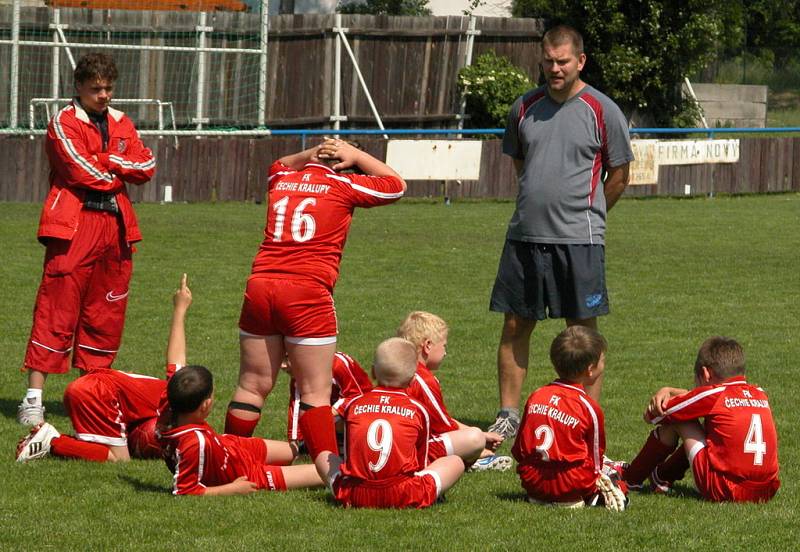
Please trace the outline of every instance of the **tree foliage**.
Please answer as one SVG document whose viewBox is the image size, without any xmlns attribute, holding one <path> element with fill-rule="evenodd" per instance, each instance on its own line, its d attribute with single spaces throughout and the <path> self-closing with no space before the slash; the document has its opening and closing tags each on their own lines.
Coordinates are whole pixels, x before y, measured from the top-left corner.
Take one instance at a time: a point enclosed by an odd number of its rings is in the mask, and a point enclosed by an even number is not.
<svg viewBox="0 0 800 552">
<path fill-rule="evenodd" d="M 517 16 L 546 18 L 548 26 L 565 22 L 583 33 L 588 61 L 581 77 L 611 96 L 629 116 L 635 111 L 647 113 L 657 125 L 687 124 L 693 105 L 682 97 L 681 86 L 684 78 L 697 72 L 715 55 L 717 42 L 723 29 L 723 18 L 719 9 L 724 0 L 514 0 L 513 13 Z"/>
<path fill-rule="evenodd" d="M 429 0 L 367 0 L 364 2 L 353 2 L 345 4 L 340 4 L 339 9 L 340 13 L 359 14 L 386 15 L 417 16 L 424 16 L 431 15 L 431 11 L 427 6 Z"/>
<path fill-rule="evenodd" d="M 498 55 L 492 50 L 478 57 L 472 65 L 462 68 L 459 73 L 459 86 L 467 101 L 466 112 L 470 115 L 469 128 L 486 128 L 505 127 L 508 111 L 514 100 L 532 87 L 530 79 L 522 69 L 512 64 L 508 58 Z"/>
</svg>

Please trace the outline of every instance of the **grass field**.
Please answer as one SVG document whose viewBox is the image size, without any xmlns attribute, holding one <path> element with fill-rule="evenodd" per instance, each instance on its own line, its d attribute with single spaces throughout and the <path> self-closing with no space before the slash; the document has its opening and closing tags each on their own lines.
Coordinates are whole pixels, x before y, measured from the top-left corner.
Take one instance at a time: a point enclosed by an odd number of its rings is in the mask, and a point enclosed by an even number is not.
<svg viewBox="0 0 800 552">
<path fill-rule="evenodd" d="M 747 351 L 749 378 L 767 389 L 778 426 L 783 488 L 769 505 L 715 505 L 699 501 L 689 480 L 678 486 L 677 496 L 634 494 L 628 512 L 614 516 L 603 510 L 563 511 L 526 504 L 514 472 L 468 474 L 448 493 L 446 502 L 425 511 L 355 511 L 335 507 L 324 490 L 211 499 L 171 497 L 171 475 L 161 462 L 135 461 L 127 465 L 96 465 L 47 459 L 20 466 L 13 461 L 13 447 L 23 431 L 14 420 L 17 403 L 24 392 L 24 376 L 17 371 L 23 358 L 44 249 L 35 242 L 39 205 L 0 203 L 0 299 L 0 357 L 5 359 L 0 376 L 0 470 L 0 550 L 46 549 L 238 549 L 323 550 L 358 549 L 438 550 L 625 549 L 794 549 L 800 534 L 797 521 L 800 435 L 794 401 L 800 393 L 797 372 L 800 326 L 800 195 L 683 199 L 624 200 L 611 212 L 606 265 L 613 313 L 600 322 L 610 345 L 604 397 L 609 457 L 630 459 L 649 433 L 640 415 L 650 394 L 662 385 L 691 386 L 691 368 L 699 343 L 710 334 L 725 334 L 739 339 Z M 437 313 L 450 322 L 449 354 L 439 374 L 450 411 L 464 422 L 485 426 L 493 420 L 497 402 L 495 354 L 501 318 L 486 309 L 512 202 L 469 202 L 450 205 L 406 202 L 356 214 L 335 296 L 340 323 L 340 348 L 368 366 L 375 343 L 390 335 L 408 310 L 423 308 Z M 195 299 L 188 321 L 189 361 L 208 365 L 215 374 L 217 403 L 210 421 L 219 430 L 238 370 L 237 321 L 243 286 L 261 233 L 264 206 L 248 204 L 138 205 L 145 240 L 138 247 L 123 348 L 116 368 L 161 376 L 172 292 L 181 272 L 188 271 Z M 536 329 L 526 392 L 553 379 L 544 351 L 563 323 L 551 320 Z M 281 382 L 270 398 L 258 435 L 280 438 L 285 435 L 286 380 Z M 71 428 L 58 399 L 72 375 L 50 378 L 45 397 L 49 420 L 64 432 Z"/>
</svg>

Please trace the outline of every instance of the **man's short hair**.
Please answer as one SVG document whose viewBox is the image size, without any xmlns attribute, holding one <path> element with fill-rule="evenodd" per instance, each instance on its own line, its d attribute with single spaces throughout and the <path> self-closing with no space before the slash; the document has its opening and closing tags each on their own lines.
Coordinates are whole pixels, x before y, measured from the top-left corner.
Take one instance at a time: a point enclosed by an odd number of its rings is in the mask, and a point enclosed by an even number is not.
<svg viewBox="0 0 800 552">
<path fill-rule="evenodd" d="M 594 329 L 578 325 L 568 327 L 559 334 L 553 341 L 550 348 L 550 359 L 559 377 L 572 380 L 584 373 L 591 364 L 597 364 L 607 349 L 607 342 L 603 336 Z"/>
<path fill-rule="evenodd" d="M 378 384 L 384 386 L 406 388 L 416 373 L 417 358 L 416 346 L 408 340 L 398 337 L 392 337 L 379 344 L 375 352 L 373 364 L 374 373 Z"/>
<path fill-rule="evenodd" d="M 179 414 L 191 413 L 198 409 L 202 403 L 212 395 L 213 389 L 213 377 L 211 373 L 206 367 L 199 365 L 188 365 L 177 371 L 170 379 L 167 386 L 167 396 L 170 407 L 174 413 Z"/>
<path fill-rule="evenodd" d="M 557 47 L 568 43 L 572 45 L 576 57 L 584 53 L 584 44 L 582 36 L 577 30 L 570 26 L 561 24 L 548 30 L 544 35 L 542 41 L 543 46 Z"/>
<path fill-rule="evenodd" d="M 448 331 L 448 327 L 445 321 L 437 315 L 424 311 L 411 311 L 397 329 L 396 335 L 409 341 L 419 350 L 427 339 L 435 343 L 439 343 L 447 337 Z"/>
<path fill-rule="evenodd" d="M 731 338 L 720 336 L 714 336 L 704 341 L 698 352 L 695 364 L 695 375 L 700 375 L 703 366 L 709 368 L 718 378 L 725 379 L 738 375 L 745 375 L 745 355 L 742 347 L 737 341 Z"/>
<path fill-rule="evenodd" d="M 102 53 L 90 53 L 81 57 L 78 61 L 74 70 L 74 83 L 81 83 L 96 80 L 105 80 L 111 82 L 115 82 L 118 77 L 118 71 L 113 58 L 109 55 Z"/>
</svg>

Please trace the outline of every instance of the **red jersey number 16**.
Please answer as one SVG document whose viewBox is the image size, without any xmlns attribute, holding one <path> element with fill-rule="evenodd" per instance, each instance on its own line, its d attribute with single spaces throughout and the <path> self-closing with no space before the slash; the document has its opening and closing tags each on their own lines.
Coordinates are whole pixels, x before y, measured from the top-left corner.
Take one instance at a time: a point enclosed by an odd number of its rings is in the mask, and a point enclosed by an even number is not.
<svg viewBox="0 0 800 552">
<path fill-rule="evenodd" d="M 305 242 L 311 240 L 314 236 L 316 228 L 316 222 L 312 215 L 303 211 L 309 206 L 313 206 L 317 203 L 315 198 L 306 198 L 299 203 L 293 212 L 290 225 L 291 238 L 296 242 Z M 286 196 L 273 203 L 272 210 L 276 213 L 273 234 L 273 241 L 278 242 L 283 241 L 283 235 L 287 210 L 290 198 Z"/>
</svg>

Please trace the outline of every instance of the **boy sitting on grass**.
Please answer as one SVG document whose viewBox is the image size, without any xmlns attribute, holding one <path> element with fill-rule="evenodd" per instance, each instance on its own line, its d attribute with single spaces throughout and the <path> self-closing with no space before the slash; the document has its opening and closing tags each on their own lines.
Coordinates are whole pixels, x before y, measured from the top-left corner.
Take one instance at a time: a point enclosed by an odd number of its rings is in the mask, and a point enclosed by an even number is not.
<svg viewBox="0 0 800 552">
<path fill-rule="evenodd" d="M 166 463 L 174 473 L 174 494 L 217 495 L 249 494 L 262 489 L 276 491 L 307 487 L 321 486 L 322 482 L 313 465 L 288 466 L 296 455 L 288 443 L 217 433 L 205 422 L 213 406 L 213 377 L 206 367 L 194 365 L 185 367 L 172 377 L 167 386 L 167 395 L 172 415 L 172 428 L 161 433 Z"/>
<path fill-rule="evenodd" d="M 320 423 L 319 409 L 307 411 L 300 419 L 300 425 L 306 438 L 306 444 L 320 474 L 329 484 L 337 501 L 348 507 L 389 508 L 423 508 L 432 505 L 444 492 L 455 484 L 464 471 L 464 462 L 457 456 L 446 456 L 428 464 L 429 416 L 425 408 L 405 392 L 414 375 L 416 363 L 416 352 L 413 344 L 401 338 L 389 338 L 376 348 L 372 374 L 377 381 L 377 386 L 362 396 L 352 400 L 343 407 L 346 426 L 347 458 L 345 462 L 337 453 L 335 440 L 323 433 L 313 431 L 314 424 Z"/>
<path fill-rule="evenodd" d="M 646 422 L 659 425 L 651 433 L 643 448 L 629 466 L 623 470 L 623 478 L 630 488 L 640 489 L 648 476 L 654 492 L 668 492 L 674 482 L 683 478 L 686 471 L 691 467 L 696 487 L 704 499 L 717 502 L 766 502 L 774 496 L 780 486 L 777 435 L 767 395 L 762 389 L 748 383 L 745 378 L 745 356 L 742 348 L 735 340 L 724 337 L 711 337 L 701 345 L 694 367 L 695 387 L 692 391 L 668 387 L 660 389 L 652 398 L 644 415 Z"/>
<path fill-rule="evenodd" d="M 431 429 L 432 437 L 429 446 L 429 461 L 448 455 L 458 455 L 473 471 L 495 470 L 504 471 L 510 468 L 512 461 L 511 457 L 495 455 L 495 451 L 503 441 L 503 437 L 493 432 L 483 432 L 480 428 L 468 426 L 451 417 L 445 405 L 440 383 L 434 374 L 439 368 L 447 353 L 448 326 L 443 319 L 431 313 L 423 311 L 410 312 L 397 331 L 397 336 L 408 340 L 415 345 L 417 353 L 417 368 L 415 376 L 407 390 L 408 395 L 423 404 L 431 415 Z"/>
<path fill-rule="evenodd" d="M 604 504 L 607 509 L 614 511 L 624 510 L 626 501 L 624 484 L 619 486 L 603 473 L 603 457 L 605 449 L 604 415 L 600 405 L 585 392 L 585 387 L 592 384 L 604 373 L 607 341 L 595 330 L 577 325 L 566 328 L 551 343 L 550 358 L 558 377 L 555 381 L 534 391 L 527 400 L 512 453 L 518 463 L 517 472 L 531 502 L 574 508 Z"/>
<path fill-rule="evenodd" d="M 161 451 L 155 432 L 156 420 L 166 408 L 166 394 L 167 380 L 186 363 L 185 317 L 192 302 L 192 294 L 187 284 L 187 275 L 183 274 L 179 289 L 173 294 L 173 310 L 166 356 L 166 379 L 162 379 L 110 369 L 98 369 L 87 372 L 69 384 L 64 393 L 64 405 L 75 431 L 75 436 L 62 435 L 49 423 L 38 424 L 18 445 L 17 461 L 24 462 L 49 456 L 99 462 L 127 461 L 133 458 L 144 459 L 161 458 Z"/>
</svg>

